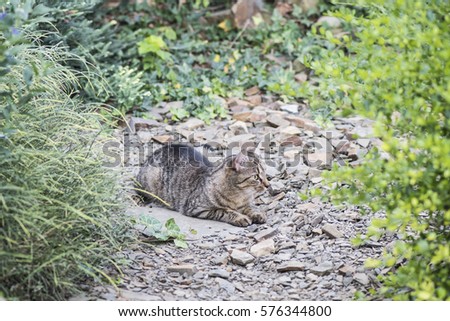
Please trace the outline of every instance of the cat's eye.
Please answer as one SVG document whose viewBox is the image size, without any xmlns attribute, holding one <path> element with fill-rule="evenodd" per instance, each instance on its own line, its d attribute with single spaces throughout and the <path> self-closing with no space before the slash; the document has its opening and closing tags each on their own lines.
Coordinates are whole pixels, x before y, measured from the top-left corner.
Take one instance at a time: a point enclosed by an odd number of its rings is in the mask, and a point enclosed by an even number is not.
<svg viewBox="0 0 450 321">
<path fill-rule="evenodd" d="M 259 176 L 260 175 L 255 175 L 254 174 L 253 179 L 258 181 L 260 179 Z"/>
</svg>

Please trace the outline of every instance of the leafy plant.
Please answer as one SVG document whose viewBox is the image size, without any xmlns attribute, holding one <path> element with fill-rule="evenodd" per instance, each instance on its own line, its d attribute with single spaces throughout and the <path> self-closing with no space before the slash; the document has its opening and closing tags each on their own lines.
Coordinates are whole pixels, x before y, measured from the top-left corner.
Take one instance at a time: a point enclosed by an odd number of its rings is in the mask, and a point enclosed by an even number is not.
<svg viewBox="0 0 450 321">
<path fill-rule="evenodd" d="M 285 69 L 280 68 L 275 71 L 268 81 L 267 89 L 271 92 L 275 93 L 281 96 L 283 99 L 288 100 L 295 98 L 299 96 L 300 86 L 295 80 L 293 72 Z"/>
<path fill-rule="evenodd" d="M 132 239 L 127 236 L 128 220 L 122 214 L 117 178 L 114 174 L 102 167 L 99 146 L 104 138 L 102 123 L 103 119 L 89 106 L 71 95 L 78 81 L 76 74 L 70 69 L 62 65 L 65 59 L 77 59 L 60 47 L 43 47 L 37 43 L 28 43 L 25 39 L 38 39 L 38 36 L 19 26 L 29 15 L 30 6 L 13 6 L 0 19 L 2 72 L 0 76 L 0 186 L 0 293 L 2 297 L 24 299 L 63 299 L 79 289 L 79 285 L 89 277 L 108 281 L 115 285 L 114 280 L 104 272 L 104 266 L 117 263 L 114 254 Z M 17 34 L 5 32 L 5 28 L 17 28 Z"/>
<path fill-rule="evenodd" d="M 140 42 L 138 44 L 138 51 L 139 55 L 144 56 L 143 62 L 144 64 L 144 70 L 152 68 L 156 68 L 156 64 L 165 62 L 170 60 L 170 54 L 167 50 L 167 45 L 164 41 L 162 37 L 158 36 L 150 35 Z"/>
<path fill-rule="evenodd" d="M 144 225 L 146 232 L 152 235 L 156 240 L 160 241 L 164 241 L 173 240 L 174 244 L 178 247 L 183 248 L 187 248 L 188 246 L 185 240 L 185 234 L 181 232 L 180 228 L 175 222 L 173 218 L 168 219 L 165 223 L 163 228 L 162 223 L 157 219 L 150 216 L 140 216 L 139 223 Z"/>
<path fill-rule="evenodd" d="M 356 244 L 364 243 L 366 239 L 380 238 L 388 231 L 397 232 L 400 238 L 391 251 L 387 251 L 382 258 L 373 258 L 366 263 L 368 267 L 387 267 L 393 269 L 388 275 L 380 278 L 384 284 L 379 295 L 400 300 L 410 299 L 423 300 L 448 300 L 450 296 L 450 201 L 448 194 L 450 187 L 450 95 L 450 70 L 447 63 L 450 57 L 450 34 L 449 23 L 450 6 L 448 1 L 416 1 L 412 4 L 404 1 L 352 1 L 357 5 L 363 5 L 367 16 L 357 16 L 354 11 L 347 9 L 336 12 L 336 16 L 354 25 L 357 30 L 354 38 L 347 37 L 332 39 L 342 48 L 328 53 L 321 59 L 310 63 L 318 77 L 319 89 L 325 92 L 322 96 L 347 112 L 354 112 L 376 120 L 375 133 L 384 142 L 380 148 L 375 148 L 368 154 L 364 163 L 356 168 L 344 167 L 336 169 L 327 176 L 330 182 L 339 183 L 343 188 L 331 190 L 333 198 L 337 203 L 347 202 L 369 206 L 372 211 L 385 211 L 385 218 L 374 219 L 365 236 L 356 237 Z M 389 157 L 381 157 L 382 150 Z"/>
<path fill-rule="evenodd" d="M 115 84 L 116 90 L 114 97 L 115 108 L 108 111 L 108 113 L 119 118 L 123 117 L 127 113 L 134 110 L 143 110 L 143 104 L 146 99 L 150 99 L 150 94 L 144 90 L 146 85 L 143 80 L 143 72 L 126 66 L 124 67 L 120 66 L 113 69 L 116 71 L 111 72 L 110 82 Z M 105 97 L 107 97 L 109 93 L 105 93 Z"/>
</svg>

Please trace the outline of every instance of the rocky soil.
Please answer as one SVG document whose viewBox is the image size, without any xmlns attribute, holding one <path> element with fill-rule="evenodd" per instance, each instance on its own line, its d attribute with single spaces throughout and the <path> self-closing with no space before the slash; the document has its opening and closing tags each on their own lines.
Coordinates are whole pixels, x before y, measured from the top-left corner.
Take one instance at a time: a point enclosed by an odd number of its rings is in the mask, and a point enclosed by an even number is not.
<svg viewBox="0 0 450 321">
<path fill-rule="evenodd" d="M 267 192 L 257 200 L 261 210 L 268 212 L 268 223 L 238 229 L 229 225 L 195 237 L 188 241 L 189 249 L 176 248 L 172 242 L 153 244 L 144 241 L 118 254 L 130 263 L 124 270 L 118 292 L 111 286 L 90 285 L 81 299 L 108 300 L 351 300 L 357 290 L 366 293 L 369 288 L 377 288 L 376 275 L 388 270 L 365 270 L 364 261 L 369 257 L 378 257 L 386 246 L 390 246 L 395 236 L 373 241 L 361 247 L 352 247 L 351 239 L 359 233 L 364 233 L 372 217 L 382 214 L 362 215 L 359 208 L 342 205 L 335 206 L 318 198 L 300 198 L 300 194 L 312 188 L 331 188 L 322 185 L 321 173 L 336 163 L 342 166 L 358 166 L 369 149 L 381 143 L 372 136 L 371 122 L 362 118 L 337 118 L 325 129 L 313 121 L 306 106 L 271 101 L 270 97 L 261 96 L 255 91 L 247 91 L 247 99 L 222 101 L 230 111 L 231 120 L 213 121 L 209 125 L 195 118 L 170 126 L 163 120 L 170 119 L 169 109 L 174 106 L 181 107 L 183 102 L 172 102 L 152 110 L 153 120 L 132 118 L 121 136 L 121 142 L 126 145 L 124 182 L 129 188 L 139 165 L 151 149 L 159 148 L 161 143 L 173 141 L 189 142 L 199 146 L 206 144 L 210 146 L 209 156 L 216 160 L 229 151 L 237 152 L 241 146 L 255 146 L 266 163 L 271 186 Z M 155 210 L 146 205 L 134 203 L 130 197 L 130 209 L 150 213 Z M 207 226 L 211 221 L 191 219 L 199 226 Z"/>
</svg>

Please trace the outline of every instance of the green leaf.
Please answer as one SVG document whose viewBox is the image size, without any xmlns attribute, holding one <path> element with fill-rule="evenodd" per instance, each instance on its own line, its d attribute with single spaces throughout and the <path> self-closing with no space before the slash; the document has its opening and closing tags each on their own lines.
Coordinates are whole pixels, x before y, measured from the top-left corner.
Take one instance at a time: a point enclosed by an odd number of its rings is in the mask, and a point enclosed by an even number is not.
<svg viewBox="0 0 450 321">
<path fill-rule="evenodd" d="M 162 37 L 151 35 L 142 41 L 138 43 L 138 51 L 139 55 L 144 55 L 147 53 L 151 52 L 156 54 L 162 50 L 167 48 L 167 46 Z"/>
<path fill-rule="evenodd" d="M 161 50 L 154 53 L 161 58 L 163 60 L 169 60 L 170 56 L 171 56 L 169 52 L 163 51 Z"/>
<path fill-rule="evenodd" d="M 172 40 L 172 41 L 177 39 L 177 35 L 175 31 L 170 27 L 165 27 L 164 30 L 164 34 L 167 39 Z"/>
<path fill-rule="evenodd" d="M 147 227 L 150 227 L 154 229 L 155 230 L 160 230 L 162 227 L 162 223 L 157 219 L 153 217 L 146 215 L 141 215 L 139 218 L 139 222 Z"/>
<path fill-rule="evenodd" d="M 179 232 L 180 230 L 179 226 L 176 223 L 174 219 L 175 218 L 171 218 L 167 220 L 165 224 L 166 229 L 171 231 L 175 231 Z"/>
<path fill-rule="evenodd" d="M 177 247 L 184 248 L 188 248 L 188 245 L 186 241 L 179 239 L 174 239 L 174 243 Z"/>
</svg>

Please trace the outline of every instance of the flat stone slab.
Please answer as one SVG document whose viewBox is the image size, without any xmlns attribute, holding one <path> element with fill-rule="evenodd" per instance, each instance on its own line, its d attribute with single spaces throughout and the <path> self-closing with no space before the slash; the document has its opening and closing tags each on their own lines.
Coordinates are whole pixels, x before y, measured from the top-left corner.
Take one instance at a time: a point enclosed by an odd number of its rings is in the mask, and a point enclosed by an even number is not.
<svg viewBox="0 0 450 321">
<path fill-rule="evenodd" d="M 191 264 L 183 264 L 181 265 L 172 265 L 167 267 L 167 271 L 169 272 L 173 272 L 181 274 L 185 273 L 189 275 L 193 275 L 194 273 L 198 271 L 198 270 L 195 265 Z"/>
<path fill-rule="evenodd" d="M 297 261 L 287 261 L 289 262 L 284 262 L 277 267 L 277 271 L 279 272 L 298 271 L 303 271 L 305 268 L 305 263 Z"/>
<path fill-rule="evenodd" d="M 144 206 L 142 207 L 127 208 L 127 214 L 132 216 L 139 217 L 142 215 L 152 217 L 160 221 L 164 225 L 168 219 L 173 218 L 180 229 L 186 236 L 186 240 L 193 240 L 198 239 L 204 236 L 215 235 L 223 231 L 227 231 L 231 233 L 237 233 L 243 230 L 241 227 L 237 227 L 227 223 L 211 220 L 200 219 L 186 216 L 178 212 L 167 209 L 165 208 Z M 143 230 L 144 226 L 138 224 L 137 227 L 139 230 Z M 192 234 L 192 230 L 196 230 L 196 234 Z"/>
</svg>

